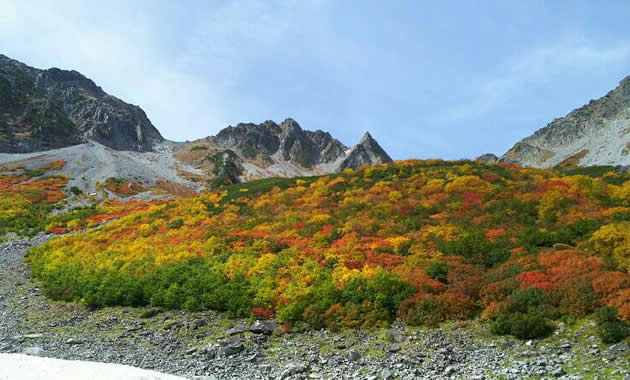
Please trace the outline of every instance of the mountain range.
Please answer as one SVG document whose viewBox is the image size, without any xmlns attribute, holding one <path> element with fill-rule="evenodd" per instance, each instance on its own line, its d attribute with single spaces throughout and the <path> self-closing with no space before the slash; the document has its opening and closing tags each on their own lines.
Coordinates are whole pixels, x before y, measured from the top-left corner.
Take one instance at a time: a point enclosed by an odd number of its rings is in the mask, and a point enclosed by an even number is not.
<svg viewBox="0 0 630 380">
<path fill-rule="evenodd" d="M 0 54 L 0 162 L 14 161 L 26 165 L 42 165 L 61 158 L 68 163 L 64 170 L 73 180 L 72 185 L 84 190 L 95 191 L 97 184 L 111 178 L 136 181 L 144 185 L 153 185 L 159 181 L 194 190 L 212 186 L 269 177 L 286 177 L 318 175 L 361 166 L 385 163 L 393 161 L 367 131 L 358 144 L 350 148 L 323 130 L 310 131 L 304 129 L 294 120 L 289 118 L 278 124 L 273 121 L 266 121 L 260 124 L 242 123 L 222 129 L 217 135 L 190 142 L 173 142 L 165 139 L 140 107 L 129 104 L 107 93 L 90 79 L 78 72 L 53 68 L 42 71 Z"/>
<path fill-rule="evenodd" d="M 279 124 L 270 120 L 259 123 L 242 123 L 224 128 L 214 136 L 187 142 L 175 142 L 165 139 L 140 107 L 129 104 L 107 93 L 90 79 L 78 72 L 53 68 L 44 70 L 35 68 L 0 54 L 0 162 L 13 162 L 28 166 L 44 165 L 59 159 L 66 161 L 65 174 L 72 178 L 71 184 L 83 190 L 96 191 L 98 184 L 110 179 L 133 181 L 143 185 L 168 184 L 165 188 L 176 188 L 183 192 L 263 178 L 319 175 L 361 166 L 392 162 L 391 158 L 367 131 L 357 146 L 348 147 L 324 130 L 305 130 L 295 120 L 288 118 Z M 580 166 L 611 165 L 630 165 L 630 77 L 626 77 L 613 91 L 556 120 L 518 142 L 502 156 L 487 154 L 477 158 L 485 163 L 506 162 L 533 167 L 552 167 L 568 169 Z"/>
</svg>

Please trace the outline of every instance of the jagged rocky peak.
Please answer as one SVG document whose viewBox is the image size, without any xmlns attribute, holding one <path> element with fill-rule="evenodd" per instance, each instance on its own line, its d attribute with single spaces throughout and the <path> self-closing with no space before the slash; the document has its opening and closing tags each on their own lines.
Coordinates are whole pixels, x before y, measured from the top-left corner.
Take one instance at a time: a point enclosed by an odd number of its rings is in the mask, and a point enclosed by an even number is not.
<svg viewBox="0 0 630 380">
<path fill-rule="evenodd" d="M 91 80 L 78 72 L 54 68 L 43 70 L 34 68 L 0 54 L 0 152 L 18 153 L 47 150 L 69 146 L 93 140 L 116 150 L 151 151 L 155 145 L 165 140 L 152 124 L 140 107 L 128 104 L 121 100 L 108 94 Z"/>
<path fill-rule="evenodd" d="M 512 162 L 525 166 L 540 167 L 554 167 L 569 168 L 579 166 L 606 165 L 630 165 L 630 75 L 621 81 L 619 86 L 602 97 L 591 101 L 587 104 L 571 112 L 567 116 L 556 119 L 530 136 L 517 143 L 501 157 L 499 161 Z"/>
<path fill-rule="evenodd" d="M 344 157 L 347 147 L 328 133 L 320 130 L 312 131 L 302 129 L 298 122 L 291 118 L 287 118 L 279 124 L 269 120 L 260 124 L 250 123 L 240 123 L 235 126 L 230 126 L 220 131 L 213 139 L 222 148 L 238 150 L 246 158 L 261 158 L 274 156 L 277 160 L 288 162 L 307 168 L 320 164 L 332 163 Z"/>
<path fill-rule="evenodd" d="M 345 156 L 345 153 L 348 148 L 338 140 L 332 137 L 330 133 L 321 130 L 317 130 L 313 132 L 309 131 L 305 131 L 307 135 L 313 143 L 319 147 L 320 151 L 320 161 L 324 163 L 329 163 L 337 161 L 341 157 Z"/>
<path fill-rule="evenodd" d="M 235 127 L 230 126 L 220 131 L 215 137 L 216 142 L 223 147 L 231 149 L 238 149 L 246 155 L 252 157 L 260 153 L 270 155 L 276 152 L 280 145 L 280 140 L 278 136 L 281 131 L 280 127 L 274 121 L 266 121 L 262 124 L 246 123 L 238 123 Z"/>
<path fill-rule="evenodd" d="M 289 118 L 282 122 L 280 126 L 282 130 L 280 146 L 278 154 L 283 160 L 293 162 L 305 167 L 310 167 L 320 162 L 319 161 L 320 149 L 309 137 L 302 129 L 295 120 Z"/>
<path fill-rule="evenodd" d="M 64 70 L 57 68 L 51 68 L 46 70 L 41 71 L 37 77 L 35 85 L 41 88 L 61 87 L 70 88 L 75 88 L 84 90 L 96 97 L 102 97 L 108 95 L 90 79 L 78 72 L 73 70 Z"/>
<path fill-rule="evenodd" d="M 375 165 L 385 163 L 392 162 L 391 158 L 381 147 L 375 139 L 371 136 L 369 132 L 366 132 L 360 142 L 354 147 L 352 149 L 340 165 L 339 169 L 352 168 L 356 168 L 363 165 Z"/>
</svg>

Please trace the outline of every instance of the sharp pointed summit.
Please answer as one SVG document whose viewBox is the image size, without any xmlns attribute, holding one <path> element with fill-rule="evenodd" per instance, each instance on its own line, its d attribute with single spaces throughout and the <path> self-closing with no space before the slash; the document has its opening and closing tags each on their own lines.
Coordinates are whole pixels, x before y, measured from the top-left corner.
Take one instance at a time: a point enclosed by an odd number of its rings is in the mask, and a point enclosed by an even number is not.
<svg viewBox="0 0 630 380">
<path fill-rule="evenodd" d="M 392 162 L 391 158 L 382 148 L 369 132 L 366 131 L 359 144 L 352 148 L 352 149 L 341 163 L 338 169 L 357 168 L 363 165 L 375 165 L 385 163 Z"/>
</svg>

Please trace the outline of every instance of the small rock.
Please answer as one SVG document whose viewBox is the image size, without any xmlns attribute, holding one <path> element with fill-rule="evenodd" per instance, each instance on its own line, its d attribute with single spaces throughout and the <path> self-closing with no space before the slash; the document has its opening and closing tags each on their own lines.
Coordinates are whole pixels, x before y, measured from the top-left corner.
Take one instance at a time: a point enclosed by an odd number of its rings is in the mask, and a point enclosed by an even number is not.
<svg viewBox="0 0 630 380">
<path fill-rule="evenodd" d="M 358 361 L 361 357 L 361 356 L 358 352 L 354 351 L 350 351 L 348 354 L 348 360 L 352 362 Z"/>
<path fill-rule="evenodd" d="M 33 334 L 29 334 L 14 336 L 13 338 L 14 340 L 33 339 L 42 338 L 43 336 L 43 334 L 37 333 Z"/>
<path fill-rule="evenodd" d="M 199 318 L 196 319 L 195 318 L 191 324 L 191 329 L 196 330 L 208 324 L 208 320 Z"/>
<path fill-rule="evenodd" d="M 299 374 L 306 372 L 306 368 L 307 367 L 302 364 L 293 364 L 284 369 L 280 375 L 280 379 L 285 379 L 291 376 Z"/>
<path fill-rule="evenodd" d="M 265 343 L 268 339 L 268 336 L 264 335 L 259 335 L 255 336 L 251 336 L 250 339 L 253 342 L 257 344 L 261 344 Z"/>
<path fill-rule="evenodd" d="M 33 347 L 28 347 L 23 350 L 23 353 L 27 355 L 37 356 L 41 356 L 44 352 L 43 348 L 38 346 L 31 346 Z"/>
<path fill-rule="evenodd" d="M 241 343 L 244 341 L 244 338 L 240 336 L 234 336 L 227 338 L 220 342 L 224 346 L 226 346 Z"/>
<path fill-rule="evenodd" d="M 229 336 L 231 336 L 241 334 L 248 330 L 241 326 L 237 326 L 230 329 L 225 333 Z"/>
<path fill-rule="evenodd" d="M 200 353 L 206 355 L 206 357 L 210 359 L 214 359 L 216 356 L 217 350 L 216 346 L 212 345 L 210 345 L 203 347 L 200 351 Z"/>
<path fill-rule="evenodd" d="M 243 344 L 239 342 L 237 343 L 230 344 L 226 346 L 225 346 L 223 350 L 226 356 L 227 355 L 231 355 L 236 354 L 242 352 L 245 348 Z"/>
<path fill-rule="evenodd" d="M 69 345 L 76 345 L 83 344 L 83 342 L 77 339 L 73 338 L 69 338 L 65 343 Z"/>
<path fill-rule="evenodd" d="M 271 335 L 273 332 L 278 326 L 275 322 L 271 321 L 268 321 L 256 320 L 252 325 L 249 330 L 250 331 L 257 334 Z"/>
<path fill-rule="evenodd" d="M 381 374 L 381 379 L 386 380 L 390 380 L 394 378 L 393 374 L 392 373 L 389 369 L 385 369 L 381 371 L 380 376 Z"/>
<path fill-rule="evenodd" d="M 393 344 L 388 347 L 388 351 L 391 353 L 393 353 L 397 352 L 401 350 L 401 346 L 398 344 Z"/>
<path fill-rule="evenodd" d="M 565 375 L 565 372 L 563 368 L 561 367 L 559 367 L 554 370 L 553 370 L 551 374 L 555 377 L 559 377 Z"/>
<path fill-rule="evenodd" d="M 453 375 L 456 371 L 454 367 L 450 366 L 449 366 L 445 368 L 444 372 L 443 372 L 445 376 L 449 376 Z"/>
</svg>

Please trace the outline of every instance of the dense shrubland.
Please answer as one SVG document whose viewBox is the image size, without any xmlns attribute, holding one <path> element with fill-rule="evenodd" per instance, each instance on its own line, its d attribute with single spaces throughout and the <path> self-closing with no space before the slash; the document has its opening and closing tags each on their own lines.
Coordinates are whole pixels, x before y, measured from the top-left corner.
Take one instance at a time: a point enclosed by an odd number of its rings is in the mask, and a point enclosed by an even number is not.
<svg viewBox="0 0 630 380">
<path fill-rule="evenodd" d="M 334 328 L 383 325 L 398 317 L 411 325 L 435 326 L 444 321 L 479 317 L 490 321 L 492 332 L 526 338 L 545 336 L 553 330 L 552 320 L 570 320 L 599 311 L 602 336 L 611 341 L 623 336 L 630 313 L 630 178 L 610 171 L 570 175 L 551 170 L 528 169 L 507 165 L 486 165 L 474 162 L 433 161 L 410 161 L 346 171 L 337 175 L 303 179 L 274 179 L 231 186 L 193 198 L 154 205 L 86 233 L 68 235 L 31 250 L 28 257 L 33 275 L 42 281 L 46 294 L 55 299 L 80 301 L 88 305 L 148 305 L 189 310 L 215 309 L 240 317 L 277 318 L 288 323 Z"/>
<path fill-rule="evenodd" d="M 42 231 L 49 213 L 55 208 L 55 204 L 67 197 L 63 190 L 68 181 L 64 176 L 48 174 L 66 165 L 63 159 L 37 169 L 27 169 L 23 166 L 15 167 L 0 167 L 0 236 L 10 232 L 22 235 L 32 235 Z"/>
<path fill-rule="evenodd" d="M 62 203 L 71 195 L 78 196 L 82 194 L 81 190 L 75 187 L 68 188 L 68 178 L 57 172 L 67 163 L 63 160 L 58 160 L 34 169 L 28 169 L 23 166 L 8 167 L 0 166 L 0 237 L 8 233 L 13 233 L 19 235 L 34 235 L 43 231 L 59 234 L 94 227 L 105 221 L 121 217 L 147 208 L 156 203 L 135 201 L 121 202 L 114 200 L 107 200 L 98 206 L 94 205 L 71 210 L 60 214 L 59 209 L 64 208 Z M 122 183 L 119 189 L 123 192 L 128 191 L 134 192 L 139 188 L 131 182 Z"/>
</svg>

